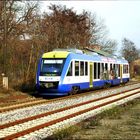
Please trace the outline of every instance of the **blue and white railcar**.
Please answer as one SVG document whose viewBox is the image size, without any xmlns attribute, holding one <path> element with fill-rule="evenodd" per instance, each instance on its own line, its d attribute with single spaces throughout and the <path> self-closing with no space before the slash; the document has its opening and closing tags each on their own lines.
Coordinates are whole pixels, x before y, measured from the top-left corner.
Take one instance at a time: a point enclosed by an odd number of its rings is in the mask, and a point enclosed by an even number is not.
<svg viewBox="0 0 140 140">
<path fill-rule="evenodd" d="M 38 65 L 38 68 L 36 78 L 36 87 L 40 94 L 49 95 L 67 95 L 71 93 L 75 93 L 80 90 L 83 90 L 91 88 L 100 88 L 105 86 L 118 85 L 121 83 L 125 83 L 129 81 L 129 66 L 128 62 L 124 59 L 120 59 L 111 57 L 106 57 L 102 55 L 93 52 L 89 52 L 87 51 L 83 53 L 81 50 L 69 51 L 63 51 L 58 50 L 60 51 L 54 51 L 46 53 L 43 54 Z"/>
</svg>

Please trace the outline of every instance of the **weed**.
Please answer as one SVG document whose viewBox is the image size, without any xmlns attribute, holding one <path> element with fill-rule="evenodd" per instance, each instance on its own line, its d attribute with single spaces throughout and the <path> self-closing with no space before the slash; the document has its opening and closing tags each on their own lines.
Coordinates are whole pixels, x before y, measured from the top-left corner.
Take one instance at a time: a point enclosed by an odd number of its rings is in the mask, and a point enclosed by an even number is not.
<svg viewBox="0 0 140 140">
<path fill-rule="evenodd" d="M 64 138 L 69 136 L 73 134 L 81 129 L 79 126 L 76 125 L 74 126 L 67 127 L 57 131 L 56 132 L 53 136 L 48 139 L 48 140 L 52 139 L 53 140 L 60 140 L 64 139 Z M 47 139 L 46 138 L 46 140 L 47 140 Z"/>
<path fill-rule="evenodd" d="M 95 118 L 97 119 L 95 119 L 89 122 L 91 123 L 88 125 L 93 126 L 99 126 L 101 124 L 99 119 Z"/>
<path fill-rule="evenodd" d="M 120 112 L 121 114 L 122 109 L 118 107 L 114 107 L 114 108 L 107 110 L 106 110 L 100 114 L 102 117 L 106 117 L 110 119 L 115 119 L 113 118 L 117 119 L 121 119 Z"/>
</svg>

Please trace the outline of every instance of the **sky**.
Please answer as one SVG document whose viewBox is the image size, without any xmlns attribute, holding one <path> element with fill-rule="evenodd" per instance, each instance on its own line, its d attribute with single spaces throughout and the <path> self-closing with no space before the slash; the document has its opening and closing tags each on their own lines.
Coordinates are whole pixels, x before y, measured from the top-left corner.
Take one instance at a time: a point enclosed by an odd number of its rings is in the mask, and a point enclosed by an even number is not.
<svg viewBox="0 0 140 140">
<path fill-rule="evenodd" d="M 67 8 L 73 8 L 74 11 L 77 11 L 78 14 L 82 12 L 84 10 L 93 13 L 93 14 L 96 13 L 97 17 L 97 19 L 102 19 L 104 20 L 104 24 L 106 25 L 109 32 L 108 37 L 109 38 L 116 40 L 118 43 L 118 48 L 120 49 L 122 45 L 121 41 L 122 41 L 123 38 L 126 38 L 134 42 L 137 48 L 140 49 L 140 1 L 138 0 L 111 0 L 105 1 L 107 0 L 86 1 L 82 0 L 76 1 L 77 0 L 62 1 L 58 0 L 60 1 L 42 1 L 41 11 L 47 11 L 48 8 L 46 7 L 50 5 L 50 3 L 53 4 L 66 5 Z"/>
</svg>

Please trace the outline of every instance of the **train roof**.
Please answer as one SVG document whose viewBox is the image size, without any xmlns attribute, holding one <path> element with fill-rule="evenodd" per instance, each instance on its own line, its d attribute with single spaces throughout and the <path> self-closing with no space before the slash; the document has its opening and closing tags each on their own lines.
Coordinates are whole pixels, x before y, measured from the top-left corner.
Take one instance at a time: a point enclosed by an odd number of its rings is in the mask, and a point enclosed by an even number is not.
<svg viewBox="0 0 140 140">
<path fill-rule="evenodd" d="M 79 59 L 77 58 L 84 60 L 93 60 L 99 62 L 103 62 L 118 63 L 128 63 L 128 61 L 123 58 L 115 57 L 117 56 L 109 55 L 108 53 L 101 51 L 97 50 L 99 51 L 93 50 L 87 49 L 87 48 L 83 50 L 75 49 L 76 48 L 72 49 L 55 49 L 51 52 L 45 53 L 42 55 L 42 58 L 67 58 L 69 54 L 72 58 L 77 59 Z"/>
<path fill-rule="evenodd" d="M 42 56 L 42 58 L 65 58 L 69 55 L 67 54 L 70 54 L 70 52 L 64 51 L 51 51 L 53 52 L 44 53 Z"/>
</svg>

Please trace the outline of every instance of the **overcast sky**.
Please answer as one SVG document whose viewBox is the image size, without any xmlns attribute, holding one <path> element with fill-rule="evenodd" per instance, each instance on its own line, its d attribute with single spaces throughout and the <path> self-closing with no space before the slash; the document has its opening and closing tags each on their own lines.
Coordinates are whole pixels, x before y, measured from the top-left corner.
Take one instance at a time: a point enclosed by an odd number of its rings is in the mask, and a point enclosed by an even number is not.
<svg viewBox="0 0 140 140">
<path fill-rule="evenodd" d="M 118 46 L 120 49 L 121 45 L 121 40 L 125 37 L 134 42 L 138 49 L 140 49 L 140 1 L 138 0 L 128 0 L 118 1 L 120 0 L 108 1 L 103 0 L 101 1 L 74 1 L 70 0 L 72 1 L 42 1 L 42 11 L 46 11 L 48 5 L 49 7 L 50 3 L 55 4 L 67 5 L 66 6 L 66 7 L 71 8 L 73 7 L 73 10 L 76 11 L 78 12 L 76 13 L 80 13 L 84 10 L 88 11 L 92 13 L 96 13 L 98 19 L 99 18 L 104 19 L 105 22 L 104 23 L 109 31 L 109 33 L 108 37 L 112 39 L 115 39 L 119 44 Z"/>
</svg>

